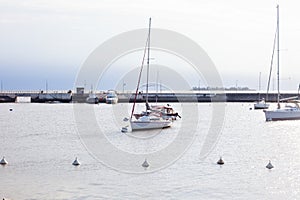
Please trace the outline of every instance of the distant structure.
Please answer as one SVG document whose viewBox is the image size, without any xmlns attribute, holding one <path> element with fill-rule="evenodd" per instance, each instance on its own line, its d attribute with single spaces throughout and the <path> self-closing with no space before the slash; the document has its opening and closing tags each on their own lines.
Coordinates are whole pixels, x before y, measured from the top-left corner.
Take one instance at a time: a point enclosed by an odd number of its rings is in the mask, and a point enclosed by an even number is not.
<svg viewBox="0 0 300 200">
<path fill-rule="evenodd" d="M 218 90 L 227 91 L 253 91 L 255 90 L 247 87 L 228 87 L 230 88 L 226 87 L 199 87 L 195 86 L 191 88 L 193 89 L 191 90 L 196 91 L 220 91 Z"/>
<path fill-rule="evenodd" d="M 79 94 L 84 94 L 84 87 L 77 87 L 76 89 L 76 93 Z"/>
</svg>

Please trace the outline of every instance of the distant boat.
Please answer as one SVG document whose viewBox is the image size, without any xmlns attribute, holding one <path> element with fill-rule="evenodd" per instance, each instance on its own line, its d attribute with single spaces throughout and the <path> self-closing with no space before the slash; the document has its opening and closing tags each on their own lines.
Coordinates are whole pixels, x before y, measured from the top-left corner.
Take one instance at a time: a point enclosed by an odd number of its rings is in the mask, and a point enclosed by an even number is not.
<svg viewBox="0 0 300 200">
<path fill-rule="evenodd" d="M 258 100 L 259 98 L 258 103 L 257 101 L 254 105 L 254 109 L 267 109 L 269 108 L 269 104 L 266 103 L 264 98 L 261 99 L 260 96 L 260 92 L 258 95 Z M 261 71 L 259 74 L 259 93 L 261 89 Z"/>
<path fill-rule="evenodd" d="M 266 121 L 286 120 L 296 120 L 300 119 L 300 108 L 298 104 L 299 101 L 293 100 L 299 96 L 282 99 L 280 100 L 279 77 L 279 29 L 279 5 L 277 5 L 277 71 L 278 69 L 277 78 L 277 90 L 278 88 L 277 95 L 277 105 L 278 105 L 277 109 L 273 110 L 264 110 L 266 119 Z M 280 101 L 288 101 L 289 102 L 295 104 L 293 105 L 287 105 L 281 108 Z"/>
<path fill-rule="evenodd" d="M 106 98 L 106 103 L 109 104 L 117 104 L 118 102 L 118 97 L 115 91 L 111 90 L 109 90 L 107 95 Z"/>
<path fill-rule="evenodd" d="M 158 129 L 170 127 L 172 123 L 172 120 L 168 119 L 164 119 L 161 112 L 153 112 L 149 106 L 148 97 L 149 76 L 150 48 L 150 41 L 151 21 L 151 17 L 149 20 L 149 25 L 147 42 L 144 50 L 144 54 L 138 80 L 134 101 L 131 114 L 130 121 L 132 131 L 141 130 Z M 146 110 L 140 114 L 134 114 L 134 112 L 138 91 L 139 86 L 142 72 L 143 69 L 146 53 L 147 51 L 147 73 L 146 94 Z M 132 119 L 134 115 L 136 119 Z"/>
<path fill-rule="evenodd" d="M 98 96 L 97 98 L 95 94 L 90 94 L 88 98 L 87 96 L 86 103 L 92 104 L 96 104 L 100 102 L 99 101 Z"/>
<path fill-rule="evenodd" d="M 89 94 L 89 95 L 86 99 L 86 103 L 92 104 L 96 104 L 99 103 L 99 99 L 93 91 L 92 90 Z"/>
<path fill-rule="evenodd" d="M 254 104 L 254 109 L 268 109 L 270 104 L 268 104 L 266 103 L 264 98 L 262 98 L 262 99 Z"/>
<path fill-rule="evenodd" d="M 16 103 L 31 103 L 31 96 L 17 96 L 15 100 Z"/>
</svg>

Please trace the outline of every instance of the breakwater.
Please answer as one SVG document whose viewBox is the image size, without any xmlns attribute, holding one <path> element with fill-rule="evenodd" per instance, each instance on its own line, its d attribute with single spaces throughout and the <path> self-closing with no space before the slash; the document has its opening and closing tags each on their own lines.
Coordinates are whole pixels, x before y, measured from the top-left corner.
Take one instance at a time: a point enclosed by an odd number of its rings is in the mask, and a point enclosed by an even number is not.
<svg viewBox="0 0 300 200">
<path fill-rule="evenodd" d="M 9 102 L 16 102 L 18 97 L 29 98 L 30 100 L 30 102 L 37 103 L 54 102 L 58 102 L 67 103 L 72 101 L 72 92 L 69 91 L 65 92 L 57 91 L 46 93 L 42 92 L 30 91 L 20 91 L 16 92 L 4 92 L 0 93 L 0 103 Z"/>
<path fill-rule="evenodd" d="M 269 93 L 267 98 L 267 93 L 260 93 L 253 91 L 229 91 L 221 92 L 217 92 L 184 92 L 172 93 L 168 92 L 164 93 L 149 93 L 148 98 L 150 102 L 252 102 L 256 101 L 260 98 L 264 98 L 271 102 L 277 102 L 277 93 Z M 87 98 L 89 97 L 89 93 L 75 93 L 71 91 L 54 91 L 52 92 L 43 93 L 39 92 L 4 92 L 0 93 L 0 102 L 15 102 L 17 97 L 29 97 L 33 103 L 56 102 L 62 102 L 67 103 L 71 102 L 78 103 L 85 103 Z M 119 102 L 134 102 L 134 93 L 117 93 Z M 96 92 L 95 95 L 98 99 L 100 104 L 105 102 L 106 92 Z M 281 99 L 286 98 L 293 96 L 298 96 L 297 92 L 290 92 L 286 93 L 282 93 L 280 96 Z M 146 95 L 142 93 L 138 93 L 136 100 L 138 102 L 144 102 L 146 98 Z"/>
<path fill-rule="evenodd" d="M 270 102 L 277 102 L 277 93 L 269 93 L 268 95 L 265 93 L 259 93 L 251 91 L 252 92 L 247 92 L 241 91 L 243 92 L 230 92 L 202 93 L 204 92 L 198 93 L 193 92 L 165 93 L 160 93 L 158 94 L 154 93 L 150 93 L 148 96 L 149 102 L 205 102 L 254 102 L 259 100 L 263 98 Z M 134 95 L 124 94 L 119 94 L 119 102 L 134 102 Z M 297 92 L 291 92 L 287 93 L 283 93 L 280 95 L 280 99 L 288 98 L 294 96 L 298 96 Z M 144 102 L 146 97 L 140 94 L 137 98 L 137 102 Z"/>
</svg>

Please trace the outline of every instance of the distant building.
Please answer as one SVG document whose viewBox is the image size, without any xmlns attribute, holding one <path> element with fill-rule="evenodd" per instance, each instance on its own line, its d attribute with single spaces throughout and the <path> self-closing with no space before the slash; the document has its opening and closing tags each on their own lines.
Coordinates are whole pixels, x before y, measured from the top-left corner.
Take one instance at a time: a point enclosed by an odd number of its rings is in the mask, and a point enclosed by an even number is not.
<svg viewBox="0 0 300 200">
<path fill-rule="evenodd" d="M 76 93 L 79 94 L 84 94 L 84 87 L 77 87 L 76 89 Z"/>
</svg>

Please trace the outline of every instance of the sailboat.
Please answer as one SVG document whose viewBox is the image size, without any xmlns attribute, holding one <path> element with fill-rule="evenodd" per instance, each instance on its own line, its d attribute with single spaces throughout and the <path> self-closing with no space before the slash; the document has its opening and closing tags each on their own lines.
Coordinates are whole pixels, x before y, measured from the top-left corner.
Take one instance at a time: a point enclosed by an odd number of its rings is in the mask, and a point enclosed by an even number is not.
<svg viewBox="0 0 300 200">
<path fill-rule="evenodd" d="M 264 98 L 261 99 L 260 96 L 260 92 L 259 94 L 259 98 L 258 96 L 259 101 L 254 104 L 254 109 L 268 109 L 269 105 L 269 104 L 266 103 Z M 261 73 L 260 71 L 259 78 L 259 93 L 261 89 Z"/>
<path fill-rule="evenodd" d="M 273 110 L 264 110 L 265 114 L 266 121 L 286 120 L 293 120 L 300 119 L 300 108 L 297 101 L 293 99 L 299 98 L 297 97 L 299 96 L 282 99 L 280 100 L 279 78 L 279 5 L 277 5 L 277 90 L 277 105 L 278 105 L 277 109 Z M 294 103 L 294 105 L 287 105 L 283 107 L 280 106 L 280 101 L 286 101 L 292 103 Z"/>
<path fill-rule="evenodd" d="M 89 95 L 86 99 L 86 103 L 93 104 L 98 104 L 99 103 L 99 99 L 98 98 L 94 92 L 93 90 L 93 86 L 91 84 L 91 89 Z"/>
<path fill-rule="evenodd" d="M 150 41 L 151 21 L 151 17 L 149 20 L 149 24 L 148 35 L 146 45 L 144 50 L 144 54 L 141 69 L 139 75 L 138 82 L 135 95 L 134 101 L 131 114 L 130 121 L 132 131 L 140 130 L 157 129 L 166 128 L 171 126 L 172 122 L 171 120 L 163 118 L 160 112 L 152 112 L 148 101 L 148 96 L 149 76 L 150 54 Z M 139 87 L 142 71 L 143 69 L 146 53 L 147 51 L 147 73 L 146 94 L 146 110 L 140 114 L 134 114 L 135 105 Z M 133 119 L 133 116 L 136 116 L 136 119 Z"/>
</svg>

